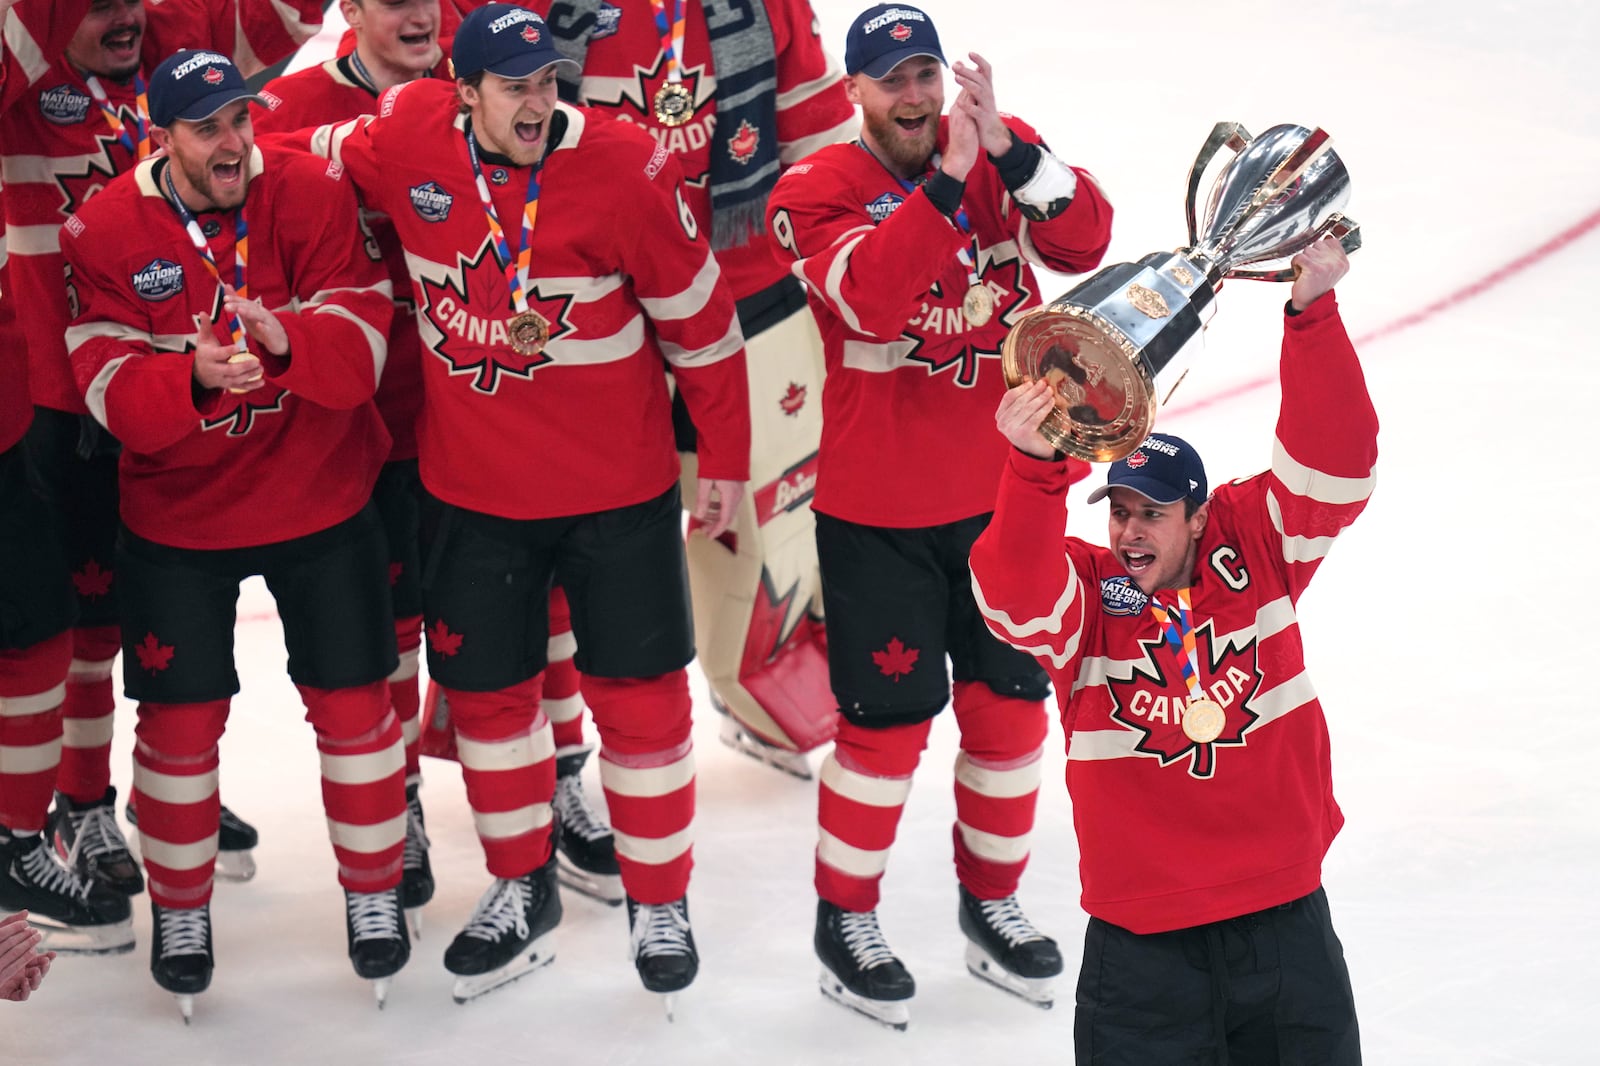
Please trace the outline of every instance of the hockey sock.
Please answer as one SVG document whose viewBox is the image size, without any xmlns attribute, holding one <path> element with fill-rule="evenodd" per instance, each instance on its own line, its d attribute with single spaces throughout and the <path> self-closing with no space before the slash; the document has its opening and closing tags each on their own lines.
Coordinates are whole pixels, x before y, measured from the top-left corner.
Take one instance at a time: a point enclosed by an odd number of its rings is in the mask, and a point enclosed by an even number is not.
<svg viewBox="0 0 1600 1066">
<path fill-rule="evenodd" d="M 18 833 L 35 833 L 43 830 L 56 781 L 62 738 L 61 710 L 72 649 L 70 633 L 64 632 L 23 649 L 0 650 L 0 824 Z"/>
<path fill-rule="evenodd" d="M 408 778 L 420 777 L 420 746 L 421 730 L 420 713 L 421 697 L 419 671 L 422 617 L 418 615 L 395 619 L 394 626 L 399 652 L 399 664 L 388 680 L 389 699 L 401 726 L 404 739 L 405 766 Z"/>
<path fill-rule="evenodd" d="M 565 595 L 559 585 L 551 588 L 549 619 L 549 638 L 547 646 L 547 662 L 541 704 L 552 725 L 557 752 L 579 749 L 584 744 L 582 716 L 584 705 L 580 690 L 580 675 L 573 660 L 576 649 L 576 642 L 571 630 L 570 611 Z"/>
<path fill-rule="evenodd" d="M 849 911 L 874 911 L 879 901 L 879 890 L 901 814 L 911 788 L 912 777 L 931 730 L 931 720 L 873 730 L 841 719 L 833 750 L 823 762 L 818 802 L 819 841 L 816 854 L 815 887 L 820 897 Z"/>
<path fill-rule="evenodd" d="M 539 706 L 542 675 L 491 693 L 444 688 L 455 731 L 457 752 L 474 821 L 490 873 L 497 878 L 516 879 L 543 865 L 551 857 L 552 805 L 555 783 L 554 745 L 549 723 Z"/>
<path fill-rule="evenodd" d="M 641 904 L 666 904 L 685 896 L 692 866 L 692 826 L 695 803 L 695 769 L 690 732 L 692 723 L 687 675 L 682 669 L 653 678 L 619 679 L 582 676 L 582 693 L 592 710 L 601 741 L 600 776 L 614 835 L 616 853 L 624 887 L 630 897 Z"/>
<path fill-rule="evenodd" d="M 1048 720 L 1043 703 L 998 695 L 982 682 L 956 682 L 953 704 L 961 736 L 961 750 L 955 762 L 955 795 L 956 821 L 953 831 L 955 863 L 959 882 L 980 900 L 1002 899 L 1015 893 L 1029 855 Z"/>
<path fill-rule="evenodd" d="M 330 690 L 297 685 L 316 733 L 321 766 L 323 802 L 341 886 L 353 892 L 375 892 L 395 887 L 401 875 L 406 818 L 404 747 L 400 725 L 390 708 L 387 682 L 379 681 L 366 685 Z"/>
<path fill-rule="evenodd" d="M 78 627 L 72 631 L 73 654 L 62 710 L 63 742 L 56 786 L 67 797 L 80 804 L 100 801 L 111 784 L 111 750 L 115 704 L 113 673 L 115 658 L 120 649 L 120 632 L 117 626 Z"/>
<path fill-rule="evenodd" d="M 141 846 L 151 898 L 159 906 L 178 909 L 199 907 L 210 900 L 220 814 L 218 744 L 228 717 L 229 699 L 187 704 L 139 703 L 136 733 L 133 799 L 138 809 Z"/>
</svg>

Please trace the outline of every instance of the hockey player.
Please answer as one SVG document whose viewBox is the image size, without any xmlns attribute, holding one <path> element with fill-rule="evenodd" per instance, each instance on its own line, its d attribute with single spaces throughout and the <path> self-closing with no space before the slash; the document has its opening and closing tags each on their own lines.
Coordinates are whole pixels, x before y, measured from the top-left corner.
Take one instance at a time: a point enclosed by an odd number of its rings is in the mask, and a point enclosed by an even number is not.
<svg viewBox="0 0 1600 1066">
<path fill-rule="evenodd" d="M 800 284 L 776 256 L 763 224 L 765 201 L 782 168 L 826 145 L 854 136 L 857 124 L 838 66 L 825 54 L 808 0 L 768 0 L 754 5 L 717 0 L 537 0 L 563 53 L 582 67 L 561 82 L 562 97 L 637 124 L 673 152 L 685 175 L 687 200 L 703 233 L 707 234 L 736 301 L 749 356 L 752 439 L 752 487 L 727 538 L 692 538 L 688 545 L 699 660 L 722 712 L 721 739 L 735 748 L 804 779 L 812 776 L 805 752 L 832 739 L 838 717 L 828 689 L 810 500 L 820 431 L 821 343 Z M 693 432 L 680 401 L 675 409 L 683 448 L 693 449 Z M 685 497 L 693 498 L 693 455 L 686 457 Z"/>
<path fill-rule="evenodd" d="M 67 565 L 57 516 L 30 486 L 23 437 L 34 415 L 29 398 L 27 345 L 17 321 L 8 263 L 0 268 L 0 913 L 30 912 L 28 922 L 44 933 L 48 947 L 93 953 L 131 951 L 135 942 L 127 897 L 61 866 L 46 841 L 47 817 L 61 753 L 61 709 L 72 652 L 71 626 L 75 608 L 67 578 Z M 13 104 L 29 88 L 30 75 L 43 67 L 42 56 L 59 52 L 73 38 L 87 3 L 25 2 L 0 6 L 0 108 Z"/>
<path fill-rule="evenodd" d="M 467 791 L 494 883 L 445 957 L 467 999 L 550 960 L 547 936 L 561 917 L 551 845 L 554 745 L 539 698 L 552 574 L 570 598 L 584 696 L 601 735 L 600 773 L 613 823 L 637 969 L 647 989 L 669 994 L 690 984 L 699 966 L 687 910 L 694 781 L 686 665 L 693 655 L 664 359 L 670 362 L 698 427 L 702 480 L 694 511 L 712 537 L 726 530 L 744 494 L 749 431 L 743 348 L 731 298 L 688 206 L 672 155 L 635 129 L 556 101 L 555 52 L 542 19 L 525 9 L 491 3 L 467 15 L 453 40 L 454 86 L 421 80 L 385 93 L 376 118 L 331 130 L 321 139 L 360 185 L 368 205 L 389 215 L 405 247 L 419 306 L 425 400 L 419 433 L 428 664 L 448 700 Z"/>
<path fill-rule="evenodd" d="M 1061 458 L 1036 430 L 1053 403 L 1047 383 L 1019 386 L 1002 397 L 995 422 L 1012 445 L 993 522 L 971 550 L 971 569 L 980 607 L 995 634 L 1040 659 L 1052 676 L 1068 745 L 1067 778 L 1079 847 L 1083 907 L 1090 914 L 1077 993 L 1076 1062 L 1103 1066 L 1206 1061 L 1360 1063 L 1359 1037 L 1349 977 L 1321 883 L 1321 862 L 1344 818 L 1332 794 L 1327 723 L 1306 671 L 1295 606 L 1340 531 L 1361 513 L 1374 486 L 1377 420 L 1332 290 L 1349 268 L 1338 242 L 1326 239 L 1293 258 L 1298 274 L 1285 309 L 1280 375 L 1282 395 L 1270 470 L 1208 492 L 1205 470 L 1195 449 L 1177 437 L 1157 433 L 1115 464 L 1089 502 L 1110 497 L 1107 548 L 1062 535 L 1067 487 L 1089 468 Z"/>
<path fill-rule="evenodd" d="M 432 898 L 434 886 L 421 800 L 420 731 L 421 562 L 417 545 L 419 491 L 415 421 L 421 405 L 420 359 L 414 299 L 402 249 L 388 220 L 364 211 L 364 228 L 382 254 L 394 291 L 394 313 L 388 339 L 388 354 L 375 400 L 394 441 L 373 496 L 385 528 L 399 665 L 388 681 L 390 699 L 405 736 L 407 823 L 402 895 L 414 931 L 420 932 L 420 908 Z M 354 34 L 354 47 L 347 54 L 267 83 L 261 94 L 268 106 L 253 121 L 258 136 L 339 122 L 376 111 L 378 95 L 392 87 L 433 73 L 445 63 L 439 40 L 440 0 L 408 0 L 398 4 L 375 0 L 341 0 L 341 12 Z"/>
<path fill-rule="evenodd" d="M 1015 896 L 1028 855 L 1046 726 L 1044 674 L 1035 663 L 992 638 L 975 609 L 966 575 L 967 549 L 988 522 L 1005 443 L 988 431 L 993 402 L 1004 390 L 999 355 L 1006 329 L 1039 300 L 1029 260 L 1065 273 L 1094 267 L 1109 243 L 1111 207 L 1087 173 L 1057 161 L 1027 124 L 997 111 L 989 66 L 980 56 L 951 69 L 961 93 L 943 119 L 943 54 L 933 22 L 918 8 L 902 4 L 869 8 L 849 27 L 844 54 L 851 98 L 862 109 L 862 139 L 821 150 L 784 175 L 772 197 L 768 219 L 776 240 L 793 258 L 827 343 L 823 433 L 814 506 L 825 603 L 830 673 L 843 721 L 822 772 L 815 882 L 820 897 L 814 936 L 825 994 L 892 1027 L 905 1028 L 915 981 L 881 934 L 876 915 L 881 877 L 932 719 L 952 697 L 962 739 L 955 770 L 955 852 L 960 918 L 972 971 L 1043 1006 L 1062 964 L 1057 945 L 1030 925 Z"/>
<path fill-rule="evenodd" d="M 231 641 L 239 582 L 260 573 L 278 602 L 293 678 L 318 736 L 324 806 L 345 897 L 349 953 L 358 975 L 374 980 L 378 999 L 410 953 L 398 895 L 406 817 L 403 744 L 384 681 L 397 665 L 381 526 L 369 500 L 389 440 L 371 400 L 384 359 L 392 287 L 357 232 L 354 190 L 326 161 L 298 153 L 264 151 L 253 144 L 248 92 L 236 67 L 219 52 L 177 52 L 152 72 L 149 89 L 151 137 L 166 154 L 149 158 L 80 208 L 61 229 L 77 313 L 66 334 L 76 378 L 94 417 L 121 440 L 122 517 L 116 561 L 123 583 L 124 685 L 139 704 L 134 786 L 153 913 L 152 974 L 190 1013 L 194 994 L 208 987 L 213 966 L 209 904 L 216 847 L 218 748 L 236 681 Z"/>
<path fill-rule="evenodd" d="M 287 59 L 321 29 L 326 0 L 154 0 L 146 5 L 147 30 L 142 48 L 145 69 L 151 69 L 179 49 L 209 48 L 228 55 L 247 79 L 269 66 Z"/>
</svg>

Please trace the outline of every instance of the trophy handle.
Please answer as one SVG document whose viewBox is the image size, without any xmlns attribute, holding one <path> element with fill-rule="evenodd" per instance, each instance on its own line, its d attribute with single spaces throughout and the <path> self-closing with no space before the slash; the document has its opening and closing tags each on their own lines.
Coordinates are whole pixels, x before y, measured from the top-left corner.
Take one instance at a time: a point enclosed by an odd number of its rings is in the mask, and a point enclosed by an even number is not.
<svg viewBox="0 0 1600 1066">
<path fill-rule="evenodd" d="M 1325 237 L 1337 238 L 1347 254 L 1357 251 L 1362 245 L 1359 223 L 1338 213 L 1333 213 L 1310 235 L 1307 246 Z M 1277 282 L 1292 281 L 1296 275 L 1292 267 L 1275 270 L 1230 270 L 1224 277 L 1246 280 Z"/>
<path fill-rule="evenodd" d="M 1186 209 L 1190 248 L 1198 244 L 1198 227 L 1196 213 L 1198 188 L 1204 172 L 1219 150 L 1225 146 L 1236 153 L 1242 150 L 1253 138 L 1239 122 L 1219 122 L 1214 127 L 1196 158 L 1189 175 L 1186 199 Z"/>
</svg>

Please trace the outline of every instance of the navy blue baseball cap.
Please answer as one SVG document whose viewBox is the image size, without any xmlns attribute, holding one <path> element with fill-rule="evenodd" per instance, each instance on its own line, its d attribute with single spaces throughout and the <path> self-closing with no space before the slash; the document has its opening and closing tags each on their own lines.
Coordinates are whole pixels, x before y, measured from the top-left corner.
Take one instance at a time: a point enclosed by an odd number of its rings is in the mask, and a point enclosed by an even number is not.
<svg viewBox="0 0 1600 1066">
<path fill-rule="evenodd" d="M 455 34 L 452 51 L 452 67 L 457 77 L 466 78 L 486 71 L 506 78 L 517 79 L 529 76 L 554 63 L 565 62 L 576 68 L 577 64 L 561 55 L 556 48 L 553 36 L 542 18 L 528 9 L 501 3 L 491 3 L 475 9 L 460 24 Z"/>
<path fill-rule="evenodd" d="M 1193 447 L 1180 438 L 1166 434 L 1151 434 L 1130 454 L 1110 465 L 1106 485 L 1092 492 L 1088 498 L 1090 504 L 1105 498 L 1113 487 L 1126 487 L 1158 504 L 1170 504 L 1186 498 L 1198 506 L 1206 502 L 1208 492 L 1206 476 L 1201 459 Z"/>
<path fill-rule="evenodd" d="M 934 24 L 926 13 L 915 7 L 902 4 L 879 4 L 865 11 L 855 19 L 847 33 L 844 60 L 847 74 L 864 73 L 874 80 L 881 79 L 902 61 L 917 56 L 927 56 L 946 63 Z"/>
<path fill-rule="evenodd" d="M 217 52 L 208 50 L 182 50 L 167 58 L 151 74 L 148 84 L 148 105 L 151 125 L 166 128 L 175 120 L 197 121 L 207 118 L 228 104 L 241 99 L 263 104 L 263 99 L 249 90 L 242 75 L 229 58 Z"/>
</svg>

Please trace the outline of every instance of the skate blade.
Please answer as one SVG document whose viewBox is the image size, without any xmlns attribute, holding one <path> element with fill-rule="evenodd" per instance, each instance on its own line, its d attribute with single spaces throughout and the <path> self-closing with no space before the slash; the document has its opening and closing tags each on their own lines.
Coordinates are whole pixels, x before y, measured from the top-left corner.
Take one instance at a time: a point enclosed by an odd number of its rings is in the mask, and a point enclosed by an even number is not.
<svg viewBox="0 0 1600 1066">
<path fill-rule="evenodd" d="M 216 879 L 237 883 L 248 882 L 256 876 L 257 870 L 252 850 L 247 849 L 235 851 L 219 851 L 216 858 L 214 875 Z"/>
<path fill-rule="evenodd" d="M 625 892 L 622 886 L 620 875 L 601 875 L 584 871 L 573 865 L 564 853 L 558 851 L 558 880 L 561 885 L 597 901 L 613 907 L 619 906 L 624 902 Z"/>
<path fill-rule="evenodd" d="M 195 999 L 194 994 L 175 994 L 174 996 L 186 1027 L 191 1025 L 194 1011 Z"/>
<path fill-rule="evenodd" d="M 550 964 L 555 957 L 553 936 L 547 934 L 534 941 L 515 959 L 498 969 L 483 974 L 458 976 L 452 994 L 455 1004 L 465 1004 L 481 997 Z"/>
<path fill-rule="evenodd" d="M 1052 1009 L 1054 1001 L 1054 978 L 1026 978 L 1008 971 L 979 946 L 969 942 L 966 957 L 967 968 L 972 975 L 1040 1009 Z"/>
<path fill-rule="evenodd" d="M 392 978 L 380 978 L 371 980 L 372 989 L 379 1011 L 384 1010 Z"/>
<path fill-rule="evenodd" d="M 133 951 L 136 942 L 132 919 L 104 926 L 73 926 L 57 923 L 30 913 L 29 924 L 43 934 L 38 950 L 49 950 L 65 955 L 93 956 L 126 954 Z"/>
<path fill-rule="evenodd" d="M 909 1001 L 879 1001 L 860 996 L 847 989 L 837 977 L 824 967 L 820 975 L 819 986 L 824 996 L 844 1007 L 894 1030 L 902 1032 L 907 1030 L 909 1023 Z"/>
<path fill-rule="evenodd" d="M 416 942 L 422 940 L 423 918 L 423 909 L 420 907 L 405 908 L 406 919 L 409 927 L 411 939 Z"/>
<path fill-rule="evenodd" d="M 677 1000 L 677 993 L 664 993 L 660 995 L 666 1019 L 669 1023 L 673 1023 L 675 1019 Z"/>
<path fill-rule="evenodd" d="M 804 753 L 794 752 L 758 741 L 739 725 L 730 715 L 719 733 L 719 738 L 727 746 L 740 753 L 804 781 L 813 781 L 813 774 L 807 757 Z"/>
</svg>

